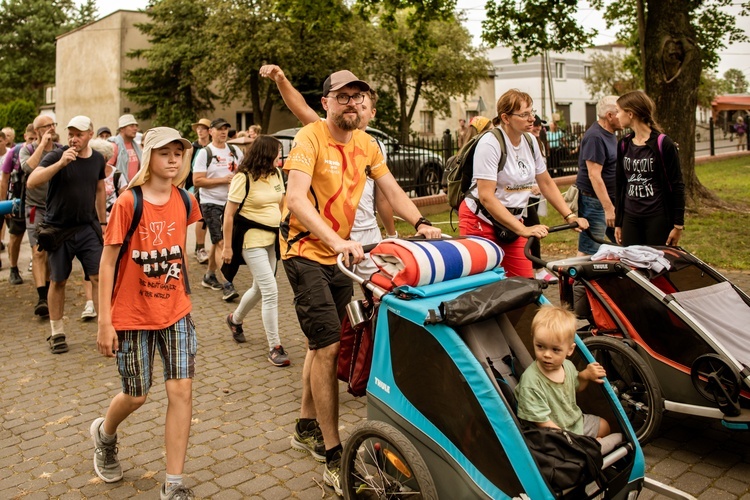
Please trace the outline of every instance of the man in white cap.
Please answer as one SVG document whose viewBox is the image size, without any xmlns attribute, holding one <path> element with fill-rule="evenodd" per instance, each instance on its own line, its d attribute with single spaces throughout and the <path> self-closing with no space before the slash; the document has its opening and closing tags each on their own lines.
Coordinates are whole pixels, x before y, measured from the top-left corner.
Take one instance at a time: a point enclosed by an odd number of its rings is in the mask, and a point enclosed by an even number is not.
<svg viewBox="0 0 750 500">
<path fill-rule="evenodd" d="M 68 352 L 63 321 L 66 282 L 71 272 L 73 258 L 79 258 L 85 274 L 91 279 L 95 301 L 97 296 L 99 266 L 102 250 L 102 226 L 106 225 L 105 190 L 105 158 L 89 146 L 89 141 L 93 138 L 94 132 L 91 120 L 85 116 L 75 116 L 68 124 L 68 146 L 56 149 L 46 155 L 29 176 L 27 186 L 31 189 L 48 181 L 46 209 L 42 227 L 38 231 L 39 246 L 48 251 L 48 261 L 50 269 L 49 312 L 52 333 L 48 340 L 52 354 Z"/>
<path fill-rule="evenodd" d="M 135 140 L 138 129 L 138 122 L 132 114 L 123 114 L 118 121 L 118 134 L 110 139 L 116 146 L 114 154 L 108 163 L 120 172 L 128 183 L 133 178 L 140 168 L 141 158 L 142 155 L 140 147 Z"/>
<path fill-rule="evenodd" d="M 280 246 L 284 267 L 295 298 L 295 308 L 301 328 L 308 341 L 308 348 L 302 373 L 302 393 L 300 415 L 293 438 L 293 447 L 308 450 L 316 460 L 325 461 L 323 480 L 341 496 L 340 472 L 342 448 L 338 428 L 338 385 L 336 373 L 342 315 L 353 294 L 353 283 L 336 265 L 337 254 L 343 254 L 345 263 L 359 264 L 364 257 L 362 244 L 349 239 L 357 208 L 366 184 L 366 177 L 372 177 L 394 210 L 420 234 L 432 238 L 439 238 L 442 232 L 421 216 L 417 208 L 400 187 L 388 169 L 376 141 L 360 129 L 363 106 L 371 86 L 346 70 L 331 74 L 324 83 L 322 103 L 327 118 L 308 124 L 299 131 L 284 167 L 288 175 L 286 204 L 280 228 Z"/>
<path fill-rule="evenodd" d="M 192 166 L 198 151 L 208 146 L 211 141 L 211 137 L 209 133 L 211 120 L 202 117 L 198 122 L 192 124 L 191 127 L 197 136 L 197 140 L 192 143 L 193 150 L 191 161 L 191 171 L 186 180 L 185 187 L 187 190 L 194 185 L 192 175 Z M 205 241 L 207 229 L 205 221 L 199 221 L 195 226 L 195 235 L 196 239 L 195 256 L 199 264 L 206 264 L 210 258 L 205 248 Z M 197 187 L 193 191 L 199 204 L 200 202 L 200 191 Z"/>
<path fill-rule="evenodd" d="M 126 418 L 146 402 L 151 385 L 151 367 L 156 351 L 162 359 L 168 404 L 164 435 L 166 444 L 166 477 L 160 493 L 160 500 L 193 499 L 193 492 L 182 482 L 192 415 L 192 380 L 195 371 L 196 333 L 190 313 L 192 308 L 187 279 L 185 243 L 188 225 L 200 219 L 201 215 L 194 197 L 178 187 L 183 183 L 190 169 L 190 142 L 182 138 L 177 130 L 157 126 L 144 134 L 143 167 L 130 182 L 129 189 L 118 198 L 112 209 L 101 262 L 100 312 L 97 345 L 99 352 L 106 357 L 117 357 L 122 389 L 112 400 L 105 416 L 95 419 L 89 428 L 94 444 L 94 469 L 98 477 L 108 483 L 119 481 L 123 475 L 117 452 L 117 431 Z M 141 201 L 140 219 L 133 228 L 137 195 Z"/>
</svg>

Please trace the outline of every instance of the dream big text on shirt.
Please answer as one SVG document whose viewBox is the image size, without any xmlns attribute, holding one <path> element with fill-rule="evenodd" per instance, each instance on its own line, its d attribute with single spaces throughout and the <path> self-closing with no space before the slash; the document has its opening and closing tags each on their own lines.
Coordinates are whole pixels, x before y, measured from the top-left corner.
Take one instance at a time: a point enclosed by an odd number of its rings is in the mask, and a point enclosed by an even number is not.
<svg viewBox="0 0 750 500">
<path fill-rule="evenodd" d="M 192 306 L 185 287 L 184 277 L 185 247 L 187 226 L 201 219 L 201 212 L 195 199 L 191 193 L 191 213 L 186 219 L 185 206 L 176 187 L 172 187 L 172 191 L 169 201 L 163 205 L 155 205 L 144 200 L 141 220 L 120 263 L 118 280 L 114 287 L 112 305 L 112 324 L 115 330 L 158 330 L 172 325 L 191 311 Z M 128 190 L 121 195 L 114 204 L 104 238 L 104 245 L 121 245 L 132 221 L 134 209 L 132 191 Z"/>
</svg>

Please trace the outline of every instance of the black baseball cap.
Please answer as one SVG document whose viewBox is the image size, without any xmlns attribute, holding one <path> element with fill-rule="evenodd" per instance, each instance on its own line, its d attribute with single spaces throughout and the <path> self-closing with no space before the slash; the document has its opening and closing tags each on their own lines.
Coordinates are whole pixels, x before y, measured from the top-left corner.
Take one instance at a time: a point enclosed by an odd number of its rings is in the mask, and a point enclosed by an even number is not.
<svg viewBox="0 0 750 500">
<path fill-rule="evenodd" d="M 211 122 L 210 127 L 211 128 L 221 128 L 225 126 L 230 128 L 230 125 L 225 119 L 221 118 L 216 118 Z"/>
<path fill-rule="evenodd" d="M 538 116 L 540 115 L 535 115 L 535 120 L 533 124 L 535 126 L 546 125 L 547 123 L 547 121 L 543 120 Z"/>
</svg>

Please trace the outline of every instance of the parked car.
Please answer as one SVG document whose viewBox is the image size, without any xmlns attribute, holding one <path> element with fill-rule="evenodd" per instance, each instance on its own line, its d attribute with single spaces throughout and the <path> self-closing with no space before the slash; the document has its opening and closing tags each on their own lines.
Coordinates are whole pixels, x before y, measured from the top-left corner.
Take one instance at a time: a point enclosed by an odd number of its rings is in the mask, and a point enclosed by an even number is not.
<svg viewBox="0 0 750 500">
<path fill-rule="evenodd" d="M 444 165 L 442 157 L 431 150 L 419 147 L 400 145 L 398 140 L 379 130 L 367 127 L 367 133 L 379 140 L 383 144 L 387 158 L 387 165 L 401 187 L 407 194 L 421 196 L 439 194 Z M 276 138 L 282 143 L 282 160 L 286 159 L 292 146 L 294 137 L 300 128 L 279 130 L 271 135 Z"/>
</svg>

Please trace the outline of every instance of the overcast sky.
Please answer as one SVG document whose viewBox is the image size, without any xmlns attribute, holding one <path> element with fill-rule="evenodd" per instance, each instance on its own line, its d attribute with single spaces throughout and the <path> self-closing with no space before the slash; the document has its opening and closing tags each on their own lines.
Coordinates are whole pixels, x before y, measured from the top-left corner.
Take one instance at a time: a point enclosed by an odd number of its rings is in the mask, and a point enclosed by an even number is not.
<svg viewBox="0 0 750 500">
<path fill-rule="evenodd" d="M 721 76 L 727 69 L 736 68 L 742 70 L 750 82 L 750 43 L 733 44 L 722 53 L 721 61 L 718 69 Z M 590 7 L 588 1 L 579 1 L 578 16 L 579 21 L 586 27 L 599 29 L 599 33 L 595 41 L 597 45 L 605 44 L 614 42 L 616 30 L 606 30 L 604 21 L 602 20 L 601 13 Z M 476 43 L 480 44 L 481 23 L 485 18 L 485 8 L 486 0 L 457 0 L 457 8 L 466 12 L 467 22 L 467 27 L 472 34 Z M 97 0 L 99 18 L 124 7 L 122 0 Z M 129 0 L 125 8 L 135 10 L 143 8 L 147 5 L 147 0 Z M 740 27 L 750 35 L 750 17 L 736 17 Z M 740 11 L 739 4 L 729 8 L 735 13 Z"/>
</svg>

